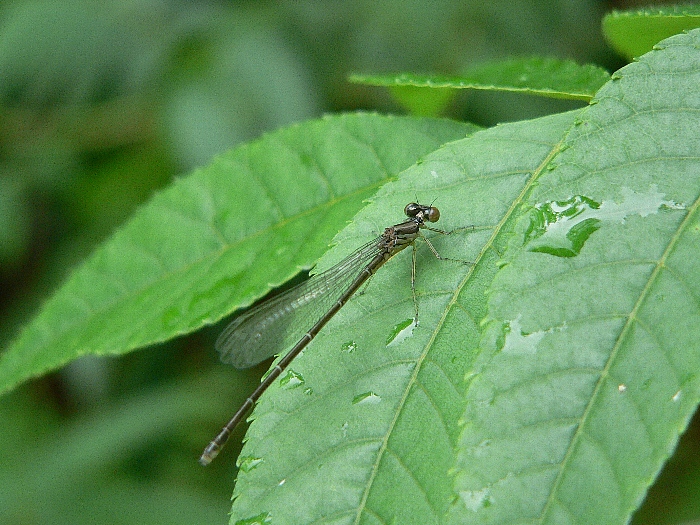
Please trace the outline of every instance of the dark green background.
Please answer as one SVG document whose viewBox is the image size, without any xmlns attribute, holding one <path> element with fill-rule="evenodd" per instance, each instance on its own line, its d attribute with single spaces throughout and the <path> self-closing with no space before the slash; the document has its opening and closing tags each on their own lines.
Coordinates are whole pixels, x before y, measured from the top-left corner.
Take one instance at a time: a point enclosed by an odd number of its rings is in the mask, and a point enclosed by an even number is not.
<svg viewBox="0 0 700 525">
<path fill-rule="evenodd" d="M 72 0 L 68 2 L 15 1 L 0 6 L 0 330 L 0 347 L 4 348 L 69 272 L 155 191 L 177 176 L 209 162 L 214 155 L 272 129 L 332 112 L 362 110 L 401 113 L 387 90 L 347 83 L 347 74 L 409 71 L 454 74 L 482 60 L 526 54 L 553 56 L 602 65 L 612 72 L 625 63 L 604 45 L 599 22 L 606 11 L 630 6 L 592 0 L 421 2 L 388 1 L 209 2 L 137 1 L 105 4 Z M 200 450 L 263 373 L 264 365 L 245 375 L 219 365 L 212 346 L 220 326 L 118 359 L 83 358 L 0 399 L 0 455 L 27 455 L 27 469 L 20 478 L 0 475 L 1 523 L 225 523 L 235 472 L 234 458 L 244 430 L 238 430 L 222 458 L 205 470 L 195 463 Z M 447 105 L 446 116 L 486 126 L 581 107 L 578 103 L 511 94 L 461 91 Z M 638 514 L 639 523 L 671 523 L 692 517 L 692 509 L 673 504 L 698 494 L 699 469 L 691 469 L 700 434 L 696 423 L 682 440 L 685 444 L 671 461 L 647 506 Z M 214 390 L 217 394 L 206 414 L 199 409 Z M 657 501 L 674 510 L 658 511 Z"/>
</svg>

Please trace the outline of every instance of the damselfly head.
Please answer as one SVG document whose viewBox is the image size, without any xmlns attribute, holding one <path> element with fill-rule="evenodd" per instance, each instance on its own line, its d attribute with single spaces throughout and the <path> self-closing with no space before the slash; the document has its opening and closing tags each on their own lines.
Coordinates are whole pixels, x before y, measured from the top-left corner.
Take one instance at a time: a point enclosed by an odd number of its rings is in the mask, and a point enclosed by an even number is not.
<svg viewBox="0 0 700 525">
<path fill-rule="evenodd" d="M 440 214 L 439 210 L 435 207 L 422 205 L 417 203 L 409 203 L 405 208 L 404 213 L 411 218 L 418 218 L 424 221 L 432 222 L 436 222 L 439 220 Z"/>
</svg>

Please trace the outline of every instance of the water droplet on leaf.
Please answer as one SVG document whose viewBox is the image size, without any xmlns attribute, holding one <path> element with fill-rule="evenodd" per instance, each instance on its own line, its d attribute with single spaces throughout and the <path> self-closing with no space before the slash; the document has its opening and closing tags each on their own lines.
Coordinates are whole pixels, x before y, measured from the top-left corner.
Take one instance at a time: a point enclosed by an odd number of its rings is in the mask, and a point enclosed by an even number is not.
<svg viewBox="0 0 700 525">
<path fill-rule="evenodd" d="M 413 331 L 416 326 L 415 318 L 410 318 L 394 326 L 392 331 L 387 340 L 386 346 L 388 347 L 397 345 L 403 342 L 404 340 L 413 335 Z"/>
<path fill-rule="evenodd" d="M 290 369 L 286 373 L 280 380 L 280 385 L 285 388 L 290 389 L 295 388 L 303 384 L 305 381 L 302 375 Z"/>
<path fill-rule="evenodd" d="M 263 462 L 263 459 L 261 458 L 250 456 L 240 456 L 236 463 L 240 470 L 245 472 L 249 472 L 261 463 Z"/>
<path fill-rule="evenodd" d="M 373 392 L 371 391 L 354 396 L 352 403 L 355 404 L 375 404 L 381 402 L 381 397 Z"/>
</svg>

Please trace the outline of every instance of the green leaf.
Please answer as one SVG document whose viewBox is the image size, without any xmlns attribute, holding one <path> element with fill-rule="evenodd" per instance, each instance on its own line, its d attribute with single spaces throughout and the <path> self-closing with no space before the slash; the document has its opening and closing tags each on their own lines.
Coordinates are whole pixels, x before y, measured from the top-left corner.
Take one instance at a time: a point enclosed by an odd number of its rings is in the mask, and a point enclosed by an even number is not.
<svg viewBox="0 0 700 525">
<path fill-rule="evenodd" d="M 407 73 L 395 75 L 366 75 L 354 74 L 349 79 L 354 82 L 379 86 L 406 86 L 426 88 L 472 89 L 519 92 L 555 98 L 590 100 L 598 89 L 609 79 L 609 74 L 602 68 L 589 64 L 581 66 L 570 60 L 561 60 L 552 58 L 530 57 L 494 61 L 471 67 L 460 76 L 422 75 Z"/>
<path fill-rule="evenodd" d="M 197 329 L 264 295 L 271 287 L 285 282 L 302 268 L 308 268 L 322 255 L 333 236 L 380 186 L 422 156 L 447 141 L 464 136 L 475 127 L 446 120 L 420 120 L 361 114 L 325 118 L 284 129 L 218 157 L 211 165 L 175 182 L 169 189 L 158 194 L 93 254 L 46 304 L 0 359 L 0 393 L 29 378 L 41 374 L 86 354 L 120 354 Z"/>
<path fill-rule="evenodd" d="M 627 523 L 670 454 L 700 401 L 700 242 L 700 174 L 698 120 L 700 105 L 700 30 L 666 39 L 658 48 L 622 70 L 596 95 L 595 103 L 583 111 L 554 159 L 522 202 L 522 212 L 489 294 L 487 322 L 468 392 L 457 467 L 452 523 L 506 523 L 609 524 Z M 582 241 L 574 253 L 542 250 L 543 245 L 561 248 L 565 234 L 593 219 L 597 227 L 578 230 Z M 543 225 L 543 209 L 550 218 Z"/>
<path fill-rule="evenodd" d="M 700 5 L 684 5 L 682 6 L 665 6 L 629 11 L 615 11 L 605 16 L 602 23 L 604 37 L 618 53 L 630 60 L 651 50 L 653 46 L 663 39 L 690 29 L 700 27 Z"/>
<path fill-rule="evenodd" d="M 401 211 L 409 201 L 434 202 L 442 214 L 437 226 L 446 230 L 474 226 L 446 236 L 432 231 L 425 234 L 443 257 L 471 261 L 474 265 L 436 259 L 425 245 L 418 245 L 415 289 L 419 304 L 419 326 L 410 326 L 414 311 L 411 289 L 411 254 L 405 249 L 379 270 L 361 295 L 354 297 L 290 366 L 304 384 L 286 389 L 278 380 L 259 401 L 241 457 L 255 459 L 255 467 L 239 471 L 231 522 L 269 514 L 274 523 L 308 523 L 332 516 L 334 522 L 440 523 L 452 495 L 452 483 L 447 473 L 452 466 L 459 430 L 457 421 L 464 408 L 464 378 L 476 354 L 480 335 L 479 323 L 486 313 L 486 290 L 496 271 L 503 240 L 493 236 L 510 218 L 511 206 L 531 184 L 573 122 L 575 112 L 533 121 L 499 126 L 444 146 L 402 174 L 398 181 L 385 185 L 375 198 L 336 239 L 338 245 L 319 262 L 320 270 L 329 266 L 385 228 L 402 220 Z"/>
<path fill-rule="evenodd" d="M 474 266 L 436 260 L 425 246 L 418 247 L 416 287 L 421 323 L 394 345 L 395 336 L 412 316 L 411 257 L 405 250 L 386 263 L 359 297 L 352 299 L 290 367 L 303 384 L 290 389 L 276 383 L 257 404 L 242 455 L 248 467 L 238 473 L 231 523 L 263 518 L 275 523 L 509 523 L 518 522 L 625 523 L 667 457 L 698 402 L 700 388 L 699 288 L 698 197 L 700 190 L 697 135 L 699 36 L 697 32 L 668 42 L 666 48 L 619 72 L 586 111 L 499 126 L 446 145 L 386 186 L 339 236 L 337 245 L 318 266 L 325 268 L 399 218 L 399 210 L 408 200 L 432 201 L 442 209 L 441 228 L 474 227 L 448 236 L 426 232 L 442 256 L 473 261 Z M 549 242 L 570 252 L 537 250 Z M 538 230 L 542 212 L 549 209 L 549 221 Z M 460 438 L 457 421 L 461 415 L 467 423 Z M 467 399 L 463 397 L 466 376 L 470 382 Z M 455 486 L 449 476 L 456 464 Z"/>
</svg>

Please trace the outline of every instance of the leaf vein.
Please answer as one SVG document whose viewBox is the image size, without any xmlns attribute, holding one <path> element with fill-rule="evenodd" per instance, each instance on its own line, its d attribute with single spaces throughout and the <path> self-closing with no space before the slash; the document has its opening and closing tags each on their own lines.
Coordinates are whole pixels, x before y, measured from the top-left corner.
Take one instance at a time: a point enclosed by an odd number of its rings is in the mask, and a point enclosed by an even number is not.
<svg viewBox="0 0 700 525">
<path fill-rule="evenodd" d="M 634 319 L 638 318 L 638 314 L 649 294 L 653 283 L 658 279 L 661 272 L 666 265 L 666 261 L 680 238 L 680 233 L 690 226 L 690 220 L 697 210 L 699 201 L 696 200 L 692 208 L 688 213 L 676 232 L 669 241 L 661 257 L 655 266 L 645 285 L 640 291 L 639 296 L 632 309 L 625 324 L 620 332 L 612 349 L 609 357 L 592 394 L 590 400 L 581 416 L 581 422 L 572 438 L 560 471 L 552 486 L 548 499 L 542 511 L 541 522 L 545 521 L 552 507 L 551 503 L 563 481 L 563 474 L 566 470 L 566 465 L 571 461 L 576 444 L 581 438 L 585 430 L 585 424 L 589 420 L 592 409 L 601 392 L 602 386 L 607 378 L 612 364 L 618 355 L 623 344 L 627 339 L 628 335 L 632 328 Z"/>
</svg>

